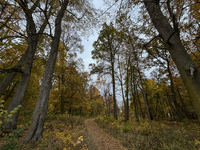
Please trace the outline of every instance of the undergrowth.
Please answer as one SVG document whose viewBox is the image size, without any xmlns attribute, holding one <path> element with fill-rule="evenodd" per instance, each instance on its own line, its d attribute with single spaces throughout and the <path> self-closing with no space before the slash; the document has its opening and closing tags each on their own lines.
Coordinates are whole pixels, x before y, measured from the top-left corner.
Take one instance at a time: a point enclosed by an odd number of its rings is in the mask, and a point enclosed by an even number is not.
<svg viewBox="0 0 200 150">
<path fill-rule="evenodd" d="M 41 141 L 33 142 L 31 141 L 26 144 L 23 144 L 23 140 L 27 133 L 29 128 L 28 127 L 22 132 L 18 138 L 12 138 L 12 143 L 11 141 L 10 143 L 8 138 L 2 137 L 0 139 L 0 150 L 6 149 L 7 150 L 12 150 L 16 149 L 22 150 L 20 149 L 27 150 L 32 150 L 30 149 L 37 150 L 73 150 L 87 150 L 88 144 L 87 138 L 85 138 L 85 130 L 84 121 L 85 119 L 79 116 L 71 116 L 67 114 L 49 114 L 46 119 L 44 127 L 43 138 Z M 19 127 L 21 126 L 23 125 L 19 125 Z"/>
<path fill-rule="evenodd" d="M 190 123 L 186 121 L 182 122 L 159 121 L 153 121 L 153 130 L 151 130 L 149 124 L 148 120 L 147 120 L 140 118 L 140 123 L 134 122 L 132 118 L 129 122 L 124 122 L 123 118 L 118 118 L 120 119 L 116 120 L 111 116 L 112 117 L 104 116 L 100 116 L 95 119 L 96 123 L 108 133 L 115 138 L 121 142 L 123 146 L 131 150 L 135 149 L 138 150 L 199 150 L 200 148 L 200 126 L 196 123 Z"/>
</svg>

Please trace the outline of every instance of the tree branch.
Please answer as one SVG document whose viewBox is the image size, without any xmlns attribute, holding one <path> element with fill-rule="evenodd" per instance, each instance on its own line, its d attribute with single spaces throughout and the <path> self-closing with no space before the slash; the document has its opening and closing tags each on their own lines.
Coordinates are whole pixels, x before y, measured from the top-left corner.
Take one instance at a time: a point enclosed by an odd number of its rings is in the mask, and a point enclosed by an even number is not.
<svg viewBox="0 0 200 150">
<path fill-rule="evenodd" d="M 17 68 L 6 69 L 0 68 L 0 72 L 7 74 L 8 73 L 14 72 L 25 73 L 23 69 Z"/>
<path fill-rule="evenodd" d="M 26 39 L 29 38 L 27 37 L 21 33 L 9 27 L 3 23 L 0 22 L 2 24 L 7 28 L 20 35 Z"/>
</svg>

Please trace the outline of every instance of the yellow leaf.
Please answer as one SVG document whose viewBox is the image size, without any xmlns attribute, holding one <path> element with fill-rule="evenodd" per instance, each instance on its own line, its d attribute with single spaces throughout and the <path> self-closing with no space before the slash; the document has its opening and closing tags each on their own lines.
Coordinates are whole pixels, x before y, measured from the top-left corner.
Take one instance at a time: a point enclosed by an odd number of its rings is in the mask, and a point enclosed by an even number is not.
<svg viewBox="0 0 200 150">
<path fill-rule="evenodd" d="M 8 117 L 11 118 L 13 117 L 13 114 L 9 114 Z"/>
</svg>

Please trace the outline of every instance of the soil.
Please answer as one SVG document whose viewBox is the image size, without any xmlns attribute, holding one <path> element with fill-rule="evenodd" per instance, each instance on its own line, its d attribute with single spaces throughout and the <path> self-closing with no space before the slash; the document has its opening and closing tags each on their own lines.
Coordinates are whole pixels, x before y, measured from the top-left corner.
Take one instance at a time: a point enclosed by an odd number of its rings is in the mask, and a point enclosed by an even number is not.
<svg viewBox="0 0 200 150">
<path fill-rule="evenodd" d="M 94 142 L 98 150 L 128 150 L 122 146 L 119 142 L 119 141 L 115 139 L 103 131 L 94 121 L 94 119 L 88 119 L 84 121 L 86 122 L 85 123 L 89 136 L 90 140 Z"/>
</svg>

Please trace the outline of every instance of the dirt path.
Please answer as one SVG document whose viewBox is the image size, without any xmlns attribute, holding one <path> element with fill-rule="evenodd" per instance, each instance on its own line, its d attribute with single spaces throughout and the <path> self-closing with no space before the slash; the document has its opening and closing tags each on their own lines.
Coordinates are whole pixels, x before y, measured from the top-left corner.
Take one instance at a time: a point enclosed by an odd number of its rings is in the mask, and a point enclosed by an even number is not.
<svg viewBox="0 0 200 150">
<path fill-rule="evenodd" d="M 86 121 L 85 119 L 85 124 L 88 132 L 89 134 L 89 138 L 93 138 L 92 139 L 97 147 L 98 149 L 99 150 L 128 150 L 122 146 L 119 142 L 120 141 L 118 141 L 103 131 L 94 121 L 94 119 L 87 119 Z"/>
</svg>

